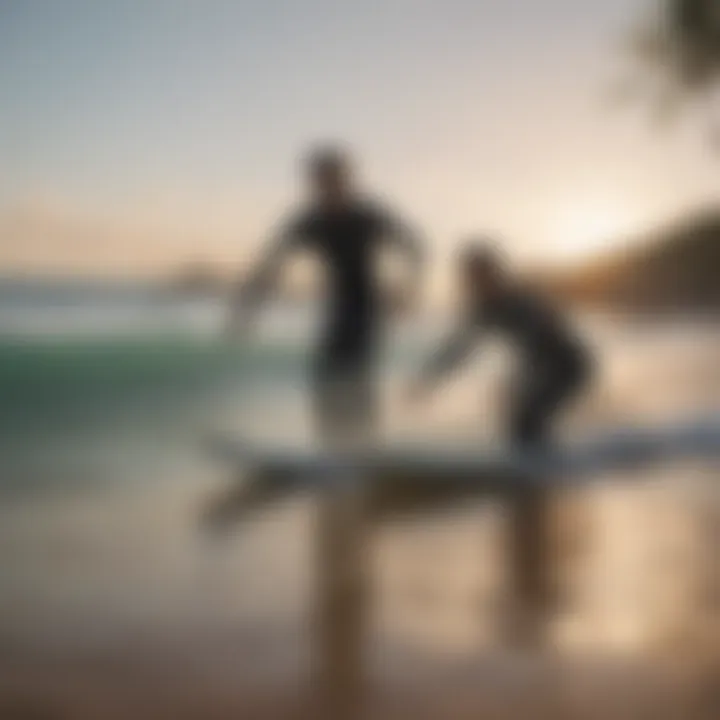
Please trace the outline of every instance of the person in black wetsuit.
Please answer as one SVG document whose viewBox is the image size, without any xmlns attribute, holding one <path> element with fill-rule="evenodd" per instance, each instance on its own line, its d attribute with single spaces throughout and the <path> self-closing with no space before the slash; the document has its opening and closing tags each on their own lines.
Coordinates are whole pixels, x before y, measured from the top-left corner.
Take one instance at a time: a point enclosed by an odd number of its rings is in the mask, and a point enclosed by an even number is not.
<svg viewBox="0 0 720 720">
<path fill-rule="evenodd" d="M 400 250 L 410 263 L 408 277 L 413 283 L 405 288 L 403 304 L 409 303 L 417 288 L 421 274 L 423 254 L 417 234 L 395 215 L 380 204 L 362 196 L 356 191 L 350 159 L 338 148 L 321 148 L 312 152 L 307 162 L 307 174 L 311 198 L 307 206 L 295 212 L 283 225 L 265 257 L 238 294 L 234 324 L 245 324 L 267 294 L 285 259 L 296 250 L 309 250 L 320 258 L 328 277 L 324 326 L 315 356 L 313 369 L 315 416 L 320 434 L 325 438 L 371 433 L 375 422 L 376 407 L 373 376 L 385 311 L 379 278 L 379 261 L 383 247 L 390 246 Z"/>
<path fill-rule="evenodd" d="M 372 439 L 377 426 L 374 369 L 385 311 L 378 264 L 384 245 L 400 249 L 409 263 L 411 284 L 405 288 L 405 297 L 396 299 L 404 304 L 410 302 L 421 276 L 422 252 L 416 234 L 387 209 L 360 196 L 355 190 L 350 162 L 342 152 L 332 148 L 314 151 L 307 164 L 311 201 L 284 224 L 264 259 L 240 290 L 232 325 L 245 325 L 269 290 L 284 260 L 295 250 L 310 250 L 321 260 L 328 279 L 325 301 L 325 324 L 315 356 L 313 372 L 316 429 L 320 443 L 334 445 Z M 328 717 L 354 717 L 362 704 L 363 662 L 368 620 L 369 568 L 364 559 L 367 537 L 365 484 L 342 483 L 328 485 L 320 495 L 316 519 L 317 571 L 316 625 L 318 654 L 317 674 Z M 266 484 L 262 477 L 246 480 L 245 486 L 273 494 L 273 483 Z"/>
<path fill-rule="evenodd" d="M 425 396 L 441 377 L 457 366 L 470 355 L 482 334 L 498 334 L 510 342 L 518 353 L 521 361 L 509 410 L 508 436 L 513 446 L 526 450 L 546 450 L 552 447 L 551 427 L 558 415 L 589 383 L 592 365 L 588 350 L 571 329 L 562 314 L 548 304 L 543 297 L 523 287 L 511 278 L 496 253 L 485 244 L 473 244 L 463 254 L 460 261 L 460 278 L 465 300 L 463 313 L 458 327 L 433 357 L 411 388 L 413 400 Z M 508 500 L 508 548 L 510 567 L 511 597 L 505 608 L 503 633 L 506 640 L 515 643 L 536 645 L 544 641 L 548 618 L 562 601 L 552 559 L 554 515 L 553 495 L 541 485 L 534 485 Z"/>
<path fill-rule="evenodd" d="M 549 444 L 553 420 L 589 381 L 591 365 L 589 352 L 558 310 L 551 306 L 545 298 L 513 281 L 496 252 L 487 243 L 471 243 L 460 258 L 460 280 L 464 295 L 464 308 L 457 328 L 430 361 L 412 387 L 412 396 L 418 398 L 427 394 L 439 379 L 467 359 L 477 344 L 480 336 L 496 334 L 508 341 L 519 354 L 520 364 L 509 414 L 508 438 L 516 446 L 540 448 Z"/>
</svg>

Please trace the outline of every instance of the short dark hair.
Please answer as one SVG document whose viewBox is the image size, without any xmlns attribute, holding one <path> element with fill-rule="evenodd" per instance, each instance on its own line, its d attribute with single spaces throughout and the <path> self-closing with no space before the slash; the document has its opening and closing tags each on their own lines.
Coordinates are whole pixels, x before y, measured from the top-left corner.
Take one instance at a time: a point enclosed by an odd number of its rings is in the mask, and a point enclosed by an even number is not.
<svg viewBox="0 0 720 720">
<path fill-rule="evenodd" d="M 476 272 L 480 272 L 484 275 L 499 275 L 504 271 L 506 263 L 502 253 L 499 249 L 497 243 L 489 238 L 485 237 L 475 237 L 468 240 L 463 247 L 460 256 L 460 261 L 462 265 Z"/>
<path fill-rule="evenodd" d="M 349 155 L 345 150 L 338 146 L 332 145 L 324 145 L 313 148 L 308 154 L 306 161 L 307 172 L 314 177 L 320 177 L 340 173 L 348 169 L 350 165 L 350 159 Z"/>
</svg>

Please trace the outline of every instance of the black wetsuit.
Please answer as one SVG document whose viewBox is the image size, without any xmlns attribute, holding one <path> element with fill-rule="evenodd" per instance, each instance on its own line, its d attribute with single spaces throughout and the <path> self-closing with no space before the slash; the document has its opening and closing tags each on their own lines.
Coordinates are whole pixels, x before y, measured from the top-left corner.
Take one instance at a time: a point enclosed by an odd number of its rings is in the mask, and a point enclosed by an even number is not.
<svg viewBox="0 0 720 720">
<path fill-rule="evenodd" d="M 521 444 L 539 444 L 549 440 L 550 424 L 556 413 L 577 394 L 589 378 L 591 367 L 589 352 L 570 328 L 561 315 L 540 296 L 520 290 L 501 294 L 494 300 L 477 309 L 478 326 L 498 331 L 511 342 L 519 354 L 521 365 L 510 414 L 509 435 L 513 442 Z"/>
<path fill-rule="evenodd" d="M 508 434 L 512 443 L 523 448 L 546 450 L 552 443 L 551 433 L 554 420 L 590 379 L 591 365 L 589 352 L 573 332 L 563 316 L 538 295 L 518 288 L 497 295 L 494 299 L 475 309 L 473 321 L 476 327 L 497 331 L 515 347 L 521 360 L 513 401 L 510 406 Z M 519 604 L 506 618 L 507 640 L 525 643 L 543 642 L 546 621 L 562 604 L 562 590 L 553 580 L 547 569 L 552 561 L 552 495 L 541 484 L 526 486 L 525 491 L 511 498 L 508 507 L 508 550 L 510 562 L 510 585 Z"/>
<path fill-rule="evenodd" d="M 312 250 L 321 260 L 327 273 L 328 293 L 323 329 L 314 361 L 316 419 L 330 430 L 337 430 L 339 425 L 366 426 L 373 423 L 375 412 L 374 385 L 372 376 L 380 338 L 382 303 L 377 264 L 383 240 L 407 240 L 399 230 L 401 226 L 387 211 L 369 201 L 357 201 L 349 206 L 337 209 L 312 208 L 302 212 L 292 219 L 286 231 L 300 247 Z"/>
<path fill-rule="evenodd" d="M 557 412 L 578 393 L 589 378 L 591 367 L 589 352 L 573 332 L 562 316 L 540 296 L 522 289 L 512 289 L 504 291 L 472 308 L 459 331 L 434 362 L 435 371 L 442 371 L 457 362 L 475 342 L 479 332 L 486 331 L 499 334 L 511 344 L 520 358 L 520 365 L 510 409 L 508 433 L 510 440 L 516 444 L 541 444 L 548 441 L 551 423 Z"/>
<path fill-rule="evenodd" d="M 589 352 L 571 330 L 562 315 L 533 293 L 516 288 L 505 290 L 471 309 L 458 331 L 433 363 L 434 371 L 441 371 L 461 360 L 474 345 L 479 331 L 497 332 L 515 348 L 520 360 L 513 401 L 509 407 L 508 440 L 522 449 L 545 450 L 550 446 L 552 425 L 558 414 L 579 392 L 588 380 L 591 372 Z M 559 601 L 558 589 L 551 581 L 546 569 L 550 560 L 549 528 L 551 496 L 541 484 L 530 484 L 509 499 L 508 512 L 509 521 L 508 550 L 510 561 L 510 583 L 520 605 L 509 604 L 511 610 L 505 619 L 507 638 L 512 641 L 533 642 L 541 640 L 544 621 Z"/>
</svg>

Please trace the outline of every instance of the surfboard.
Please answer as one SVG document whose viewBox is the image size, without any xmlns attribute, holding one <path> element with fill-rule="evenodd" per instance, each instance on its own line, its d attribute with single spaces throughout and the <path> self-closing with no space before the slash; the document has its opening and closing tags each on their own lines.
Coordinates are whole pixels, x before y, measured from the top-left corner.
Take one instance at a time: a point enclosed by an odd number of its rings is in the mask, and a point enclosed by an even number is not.
<svg viewBox="0 0 720 720">
<path fill-rule="evenodd" d="M 220 434 L 209 438 L 207 449 L 213 458 L 236 472 L 241 481 L 208 509 L 206 520 L 217 525 L 233 522 L 250 513 L 298 492 L 327 490 L 357 483 L 366 485 L 370 516 L 387 516 L 456 504 L 464 499 L 516 494 L 532 488 L 551 490 L 609 480 L 613 472 L 638 469 L 669 461 L 720 459 L 720 415 L 661 427 L 618 429 L 544 451 L 521 451 L 511 448 L 434 445 L 425 441 L 337 450 L 262 442 Z"/>
</svg>

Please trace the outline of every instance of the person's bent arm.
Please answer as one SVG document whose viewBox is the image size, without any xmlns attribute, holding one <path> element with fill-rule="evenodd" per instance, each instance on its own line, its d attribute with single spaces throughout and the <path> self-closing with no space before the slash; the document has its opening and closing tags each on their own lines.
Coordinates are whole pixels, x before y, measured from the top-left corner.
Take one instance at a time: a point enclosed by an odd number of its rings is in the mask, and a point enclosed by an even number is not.
<svg viewBox="0 0 720 720">
<path fill-rule="evenodd" d="M 269 242 L 267 251 L 248 276 L 238 283 L 231 300 L 229 329 L 232 334 L 238 334 L 246 332 L 253 321 L 257 313 L 274 289 L 281 270 L 287 258 L 297 246 L 298 240 L 296 234 L 284 231 L 280 233 Z"/>
<path fill-rule="evenodd" d="M 426 259 L 425 243 L 422 234 L 413 227 L 400 219 L 393 217 L 385 219 L 388 241 L 392 249 L 397 251 L 402 257 L 404 264 L 403 282 L 398 294 L 392 299 L 404 309 L 415 304 L 420 297 L 425 275 Z"/>
<path fill-rule="evenodd" d="M 395 244 L 406 257 L 410 274 L 414 281 L 420 281 L 425 267 L 425 244 L 420 233 L 410 226 L 404 223 L 400 223 L 397 227 L 394 236 Z"/>
</svg>

